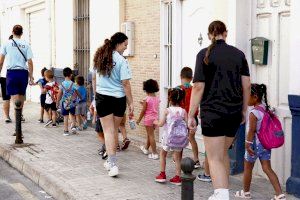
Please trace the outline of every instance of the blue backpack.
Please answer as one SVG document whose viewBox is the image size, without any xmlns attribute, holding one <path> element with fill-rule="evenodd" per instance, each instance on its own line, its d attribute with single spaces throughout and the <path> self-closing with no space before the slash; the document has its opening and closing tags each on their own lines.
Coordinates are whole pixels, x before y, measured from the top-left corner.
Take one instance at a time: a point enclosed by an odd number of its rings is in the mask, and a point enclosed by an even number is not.
<svg viewBox="0 0 300 200">
<path fill-rule="evenodd" d="M 63 92 L 62 105 L 65 110 L 69 110 L 73 108 L 77 105 L 79 101 L 78 100 L 77 95 L 74 89 L 73 88 L 73 82 L 68 89 L 65 88 L 63 84 L 61 84 L 63 89 Z"/>
<path fill-rule="evenodd" d="M 179 113 L 181 112 L 172 113 L 172 112 L 169 108 L 169 114 L 171 114 L 171 117 L 172 121 L 168 130 L 167 143 L 166 145 L 171 148 L 185 148 L 188 144 L 189 143 L 188 136 L 188 128 L 183 116 Z M 182 111 L 184 111 L 183 108 Z"/>
</svg>

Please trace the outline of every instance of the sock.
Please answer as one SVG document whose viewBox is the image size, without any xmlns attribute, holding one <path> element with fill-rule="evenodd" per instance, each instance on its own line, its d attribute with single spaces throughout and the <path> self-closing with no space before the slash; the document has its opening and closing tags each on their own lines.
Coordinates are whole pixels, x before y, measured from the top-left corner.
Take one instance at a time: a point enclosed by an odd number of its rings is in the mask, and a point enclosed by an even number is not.
<svg viewBox="0 0 300 200">
<path fill-rule="evenodd" d="M 216 196 L 221 199 L 228 200 L 229 200 L 229 189 L 219 188 L 220 189 L 216 189 L 215 188 L 214 193 L 218 195 Z"/>
<path fill-rule="evenodd" d="M 117 159 L 116 155 L 111 155 L 109 156 L 108 157 L 108 162 L 110 163 L 111 167 L 115 166 L 116 164 Z"/>
</svg>

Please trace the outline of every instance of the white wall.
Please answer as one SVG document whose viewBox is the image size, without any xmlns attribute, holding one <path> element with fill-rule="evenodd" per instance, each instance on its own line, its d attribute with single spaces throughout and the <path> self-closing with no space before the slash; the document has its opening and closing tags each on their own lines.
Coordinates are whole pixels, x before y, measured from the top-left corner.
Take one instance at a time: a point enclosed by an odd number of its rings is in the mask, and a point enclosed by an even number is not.
<svg viewBox="0 0 300 200">
<path fill-rule="evenodd" d="M 300 1 L 298 0 L 292 0 L 291 3 L 291 9 L 290 30 L 290 77 L 289 94 L 298 95 L 300 95 L 300 77 L 299 79 L 300 71 L 299 55 L 300 43 L 300 33 L 299 35 L 300 29 L 299 23 L 300 15 Z"/>
<path fill-rule="evenodd" d="M 120 5 L 119 0 L 100 1 L 98 0 L 90 0 L 90 43 L 91 67 L 93 67 L 93 60 L 94 54 L 98 47 L 99 47 L 104 44 L 103 43 L 106 38 L 110 38 L 114 33 L 120 30 Z"/>
<path fill-rule="evenodd" d="M 55 3 L 55 19 L 56 25 L 55 23 L 56 45 L 56 66 L 53 67 L 56 67 L 61 68 L 68 67 L 73 68 L 73 0 L 56 0 Z"/>
</svg>

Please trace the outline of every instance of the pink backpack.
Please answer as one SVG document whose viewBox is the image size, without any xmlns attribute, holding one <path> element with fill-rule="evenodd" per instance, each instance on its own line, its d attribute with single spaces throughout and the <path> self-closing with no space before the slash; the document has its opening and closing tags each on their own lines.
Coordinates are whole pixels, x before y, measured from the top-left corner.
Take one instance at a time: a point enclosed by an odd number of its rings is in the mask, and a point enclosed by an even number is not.
<svg viewBox="0 0 300 200">
<path fill-rule="evenodd" d="M 269 111 L 267 111 L 263 108 L 259 106 L 255 107 L 255 109 L 264 113 L 264 115 L 261 124 L 260 130 L 258 134 L 258 138 L 264 148 L 269 150 L 275 148 L 281 147 L 284 143 L 284 133 L 281 124 L 279 120 L 275 114 Z"/>
</svg>

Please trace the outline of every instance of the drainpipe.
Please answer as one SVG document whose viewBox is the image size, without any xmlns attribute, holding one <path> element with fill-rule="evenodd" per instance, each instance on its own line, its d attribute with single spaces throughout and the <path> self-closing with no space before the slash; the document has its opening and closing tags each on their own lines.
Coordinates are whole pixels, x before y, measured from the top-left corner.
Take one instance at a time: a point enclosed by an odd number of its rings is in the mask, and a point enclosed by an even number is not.
<svg viewBox="0 0 300 200">
<path fill-rule="evenodd" d="M 52 29 L 51 23 L 52 25 L 51 11 L 52 7 L 51 2 L 52 1 L 48 0 L 44 3 L 46 4 L 46 13 L 48 22 L 49 34 L 48 32 L 49 40 L 49 61 L 48 66 L 45 66 L 48 68 L 52 66 L 52 31 L 51 27 Z"/>
<path fill-rule="evenodd" d="M 300 199 L 300 147 L 299 143 L 300 139 L 300 81 L 299 77 L 300 71 L 299 56 L 296 50 L 300 48 L 300 36 L 298 32 L 298 24 L 300 16 L 300 0 L 291 0 L 290 31 L 290 76 L 289 78 L 290 82 L 289 101 L 289 105 L 292 115 L 292 142 L 291 175 L 288 179 L 286 184 L 287 192 L 294 195 Z"/>
<path fill-rule="evenodd" d="M 51 3 L 52 1 L 51 12 L 51 23 L 52 39 L 51 37 L 52 43 L 51 49 L 52 59 L 51 57 L 52 61 L 52 67 L 57 67 L 56 64 L 56 23 L 55 25 L 56 21 L 56 16 L 55 12 L 56 0 L 52 0 Z"/>
</svg>

